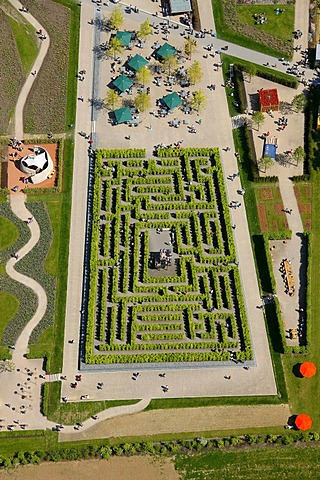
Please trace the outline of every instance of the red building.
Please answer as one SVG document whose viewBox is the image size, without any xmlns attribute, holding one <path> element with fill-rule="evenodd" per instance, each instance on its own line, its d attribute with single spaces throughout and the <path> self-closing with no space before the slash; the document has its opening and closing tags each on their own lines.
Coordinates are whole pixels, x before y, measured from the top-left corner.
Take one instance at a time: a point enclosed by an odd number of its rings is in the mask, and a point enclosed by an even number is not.
<svg viewBox="0 0 320 480">
<path fill-rule="evenodd" d="M 263 112 L 271 111 L 269 110 L 275 111 L 279 110 L 279 99 L 277 89 L 269 89 L 265 90 L 260 88 L 259 93 L 260 111 Z"/>
</svg>

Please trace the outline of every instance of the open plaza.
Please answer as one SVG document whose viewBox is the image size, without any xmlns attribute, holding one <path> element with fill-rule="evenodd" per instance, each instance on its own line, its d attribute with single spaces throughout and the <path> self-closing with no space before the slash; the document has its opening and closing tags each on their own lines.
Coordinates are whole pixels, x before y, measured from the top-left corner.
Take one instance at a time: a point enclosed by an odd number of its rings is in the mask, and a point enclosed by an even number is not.
<svg viewBox="0 0 320 480">
<path fill-rule="evenodd" d="M 2 329 L 0 431 L 58 431 L 58 442 L 117 437 L 144 438 L 149 436 L 220 431 L 234 435 L 236 431 L 274 429 L 280 436 L 284 426 L 292 435 L 319 425 L 309 398 L 293 399 L 303 384 L 315 389 L 317 384 L 311 275 L 316 278 L 312 231 L 317 225 L 313 215 L 314 187 L 312 183 L 311 151 L 318 140 L 314 119 L 316 108 L 311 102 L 318 90 L 318 75 L 308 55 L 308 10 L 301 0 L 295 1 L 295 14 L 289 9 L 295 32 L 291 38 L 292 58 L 282 57 L 276 48 L 257 49 L 222 38 L 211 2 L 133 0 L 132 4 L 84 0 L 67 6 L 78 19 L 79 43 L 69 80 L 73 107 L 66 107 L 68 114 L 66 132 L 52 130 L 28 133 L 28 110 L 56 38 L 43 24 L 29 1 L 8 0 L 8 4 L 31 25 L 38 42 L 38 50 L 16 101 L 10 134 L 2 137 L 1 225 L 14 240 L 2 243 L 0 252 L 3 269 L 0 291 L 14 302 L 16 284 L 24 295 Z M 269 24 L 264 14 L 259 17 L 259 28 Z M 286 15 L 279 8 L 276 16 Z"/>
</svg>

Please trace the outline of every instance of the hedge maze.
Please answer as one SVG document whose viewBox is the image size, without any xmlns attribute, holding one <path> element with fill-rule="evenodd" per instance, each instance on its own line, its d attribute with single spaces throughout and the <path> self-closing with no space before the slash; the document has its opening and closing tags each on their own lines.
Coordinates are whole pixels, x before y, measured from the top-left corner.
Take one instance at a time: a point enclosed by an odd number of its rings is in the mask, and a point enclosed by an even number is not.
<svg viewBox="0 0 320 480">
<path fill-rule="evenodd" d="M 144 150 L 96 150 L 92 209 L 89 213 L 92 219 L 89 284 L 87 312 L 85 362 L 98 364 L 214 361 L 230 359 L 230 351 L 239 360 L 253 358 L 237 263 L 222 170 L 218 150 L 213 149 L 170 149 L 157 151 L 158 158 L 146 159 Z"/>
</svg>

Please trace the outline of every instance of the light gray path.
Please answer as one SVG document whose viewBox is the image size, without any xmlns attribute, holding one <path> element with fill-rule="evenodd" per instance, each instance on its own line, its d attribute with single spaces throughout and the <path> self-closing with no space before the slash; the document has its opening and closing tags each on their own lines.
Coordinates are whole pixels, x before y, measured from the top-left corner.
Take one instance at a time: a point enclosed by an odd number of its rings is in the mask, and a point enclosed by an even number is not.
<svg viewBox="0 0 320 480">
<path fill-rule="evenodd" d="M 26 101 L 36 77 L 30 74 L 29 74 L 20 92 L 17 102 L 15 110 L 15 136 L 19 139 L 23 139 L 24 137 L 23 114 Z M 41 41 L 39 51 L 36 59 L 32 67 L 31 71 L 39 72 L 50 45 L 50 37 L 45 31 L 41 24 L 29 13 L 21 13 L 25 15 L 28 21 L 37 31 L 41 30 L 46 33 L 47 37 L 44 41 Z M 22 7 L 20 2 L 16 0 L 9 0 L 12 5 L 19 11 Z"/>
</svg>

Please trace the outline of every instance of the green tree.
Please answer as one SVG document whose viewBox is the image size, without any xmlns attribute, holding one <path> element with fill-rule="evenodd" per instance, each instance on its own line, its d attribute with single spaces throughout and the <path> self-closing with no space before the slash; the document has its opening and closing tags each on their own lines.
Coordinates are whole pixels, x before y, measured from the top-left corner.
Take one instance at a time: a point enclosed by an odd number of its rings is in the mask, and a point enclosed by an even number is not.
<svg viewBox="0 0 320 480">
<path fill-rule="evenodd" d="M 252 123 L 258 130 L 259 132 L 260 126 L 264 123 L 265 119 L 264 115 L 261 111 L 257 110 L 259 111 L 255 111 L 252 115 Z"/>
<path fill-rule="evenodd" d="M 249 78 L 250 83 L 252 78 L 252 77 L 257 75 L 257 69 L 255 65 L 251 63 L 249 63 L 244 69 L 245 72 Z"/>
<path fill-rule="evenodd" d="M 142 67 L 137 73 L 137 78 L 138 82 L 144 86 L 149 84 L 151 82 L 152 76 L 148 68 L 146 67 Z"/>
<path fill-rule="evenodd" d="M 263 155 L 258 161 L 258 165 L 260 169 L 264 168 L 264 173 L 266 173 L 268 168 L 269 168 L 273 165 L 274 159 L 268 155 Z"/>
<path fill-rule="evenodd" d="M 301 94 L 295 95 L 292 101 L 291 105 L 296 112 L 301 112 L 304 110 L 307 101 L 305 96 L 302 92 Z"/>
<path fill-rule="evenodd" d="M 306 154 L 302 146 L 298 146 L 293 152 L 292 156 L 296 162 L 297 166 L 305 160 Z"/>
<path fill-rule="evenodd" d="M 193 97 L 191 105 L 192 105 L 192 108 L 198 112 L 199 112 L 205 108 L 206 107 L 207 99 L 206 95 L 205 94 L 202 90 L 197 91 L 193 92 Z"/>
<path fill-rule="evenodd" d="M 197 48 L 197 43 L 195 39 L 189 36 L 185 39 L 184 46 L 184 51 L 187 57 L 188 57 L 191 59 Z"/>
<path fill-rule="evenodd" d="M 195 85 L 196 83 L 200 82 L 203 76 L 203 74 L 201 66 L 199 61 L 195 61 L 189 68 L 187 72 L 189 79 L 191 84 Z"/>
<path fill-rule="evenodd" d="M 120 40 L 114 36 L 110 39 L 108 47 L 108 53 L 109 55 L 114 57 L 114 59 L 115 59 L 117 55 L 122 53 L 123 51 L 123 46 Z"/>
<path fill-rule="evenodd" d="M 151 107 L 151 99 L 149 95 L 145 92 L 140 92 L 135 99 L 135 105 L 137 109 L 141 112 L 145 112 L 147 110 Z"/>
<path fill-rule="evenodd" d="M 124 21 L 122 13 L 120 8 L 115 8 L 111 14 L 110 13 L 109 22 L 110 26 L 112 29 L 119 30 L 119 29 L 122 25 Z"/>
<path fill-rule="evenodd" d="M 173 73 L 176 68 L 177 68 L 178 64 L 177 58 L 173 55 L 173 56 L 168 57 L 163 60 L 163 64 L 166 72 L 170 75 Z"/>
<path fill-rule="evenodd" d="M 107 107 L 113 110 L 116 109 L 120 102 L 120 98 L 116 91 L 112 89 L 110 89 L 107 94 L 106 98 L 105 103 Z"/>
<path fill-rule="evenodd" d="M 138 35 L 141 38 L 146 41 L 148 37 L 152 34 L 152 28 L 150 24 L 148 19 L 140 25 L 140 29 Z"/>
</svg>

